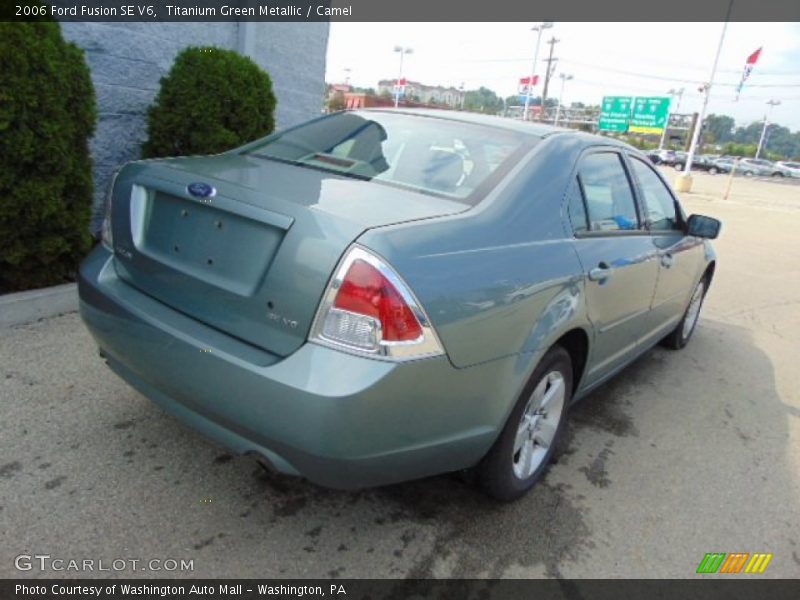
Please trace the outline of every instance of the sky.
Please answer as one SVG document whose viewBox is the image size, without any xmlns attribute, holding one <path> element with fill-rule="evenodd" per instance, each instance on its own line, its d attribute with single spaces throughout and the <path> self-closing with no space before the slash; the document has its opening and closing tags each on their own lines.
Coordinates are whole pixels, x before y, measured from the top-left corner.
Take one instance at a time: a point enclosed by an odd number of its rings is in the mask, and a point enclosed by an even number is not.
<svg viewBox="0 0 800 600">
<path fill-rule="evenodd" d="M 362 23 L 331 22 L 328 48 L 326 81 L 339 84 L 349 76 L 350 83 L 361 87 L 376 87 L 378 80 L 398 77 L 399 55 L 392 50 L 397 45 L 413 48 L 413 53 L 404 58 L 403 76 L 430 85 L 465 85 L 466 90 L 486 86 L 502 96 L 516 95 L 519 78 L 530 75 L 537 34 L 530 30 L 534 23 Z M 671 89 L 685 89 L 679 108 L 675 98 L 674 112 L 699 112 L 703 99 L 697 87 L 709 79 L 723 23 L 555 23 L 543 35 L 536 72 L 542 75 L 549 46 L 545 42 L 553 36 L 561 41 L 555 45 L 556 69 L 548 95 L 557 98 L 560 88 L 559 72 L 574 76 L 565 85 L 563 101 L 599 104 L 603 95 L 644 96 L 664 96 Z M 800 131 L 800 23 L 728 23 L 707 113 L 730 114 L 740 126 L 763 119 L 770 99 L 780 100 L 781 104 L 771 109 L 770 120 Z M 747 57 L 760 46 L 764 49 L 737 103 L 733 98 Z"/>
</svg>

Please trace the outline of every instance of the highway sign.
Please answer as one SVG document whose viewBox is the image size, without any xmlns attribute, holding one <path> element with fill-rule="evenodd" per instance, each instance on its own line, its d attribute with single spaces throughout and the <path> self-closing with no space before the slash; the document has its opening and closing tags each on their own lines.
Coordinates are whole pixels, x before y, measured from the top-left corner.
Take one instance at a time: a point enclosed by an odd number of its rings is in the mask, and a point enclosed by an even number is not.
<svg viewBox="0 0 800 600">
<path fill-rule="evenodd" d="M 669 114 L 670 97 L 637 97 L 634 102 L 632 115 L 630 121 L 629 131 L 634 133 L 655 134 L 660 134 L 666 125 Z"/>
<path fill-rule="evenodd" d="M 626 97 L 608 96 L 603 98 L 598 124 L 599 129 L 605 131 L 623 132 L 627 131 L 631 113 L 632 97 Z"/>
</svg>

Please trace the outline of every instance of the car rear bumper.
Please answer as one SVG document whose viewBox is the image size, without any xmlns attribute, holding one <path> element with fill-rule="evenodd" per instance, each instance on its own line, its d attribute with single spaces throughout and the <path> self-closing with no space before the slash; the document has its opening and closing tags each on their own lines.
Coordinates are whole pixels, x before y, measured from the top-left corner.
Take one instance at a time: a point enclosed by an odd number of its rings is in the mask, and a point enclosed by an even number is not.
<svg viewBox="0 0 800 600">
<path fill-rule="evenodd" d="M 308 343 L 285 359 L 242 342 L 186 316 L 145 295 L 117 277 L 110 251 L 98 246 L 82 264 L 79 277 L 80 313 L 111 368 L 134 388 L 183 421 L 236 452 L 257 454 L 282 473 L 301 475 L 318 484 L 345 489 L 381 485 L 466 468 L 477 463 L 488 450 L 502 426 L 521 374 L 513 357 L 465 369 L 455 369 L 445 356 L 403 363 L 364 358 Z"/>
</svg>

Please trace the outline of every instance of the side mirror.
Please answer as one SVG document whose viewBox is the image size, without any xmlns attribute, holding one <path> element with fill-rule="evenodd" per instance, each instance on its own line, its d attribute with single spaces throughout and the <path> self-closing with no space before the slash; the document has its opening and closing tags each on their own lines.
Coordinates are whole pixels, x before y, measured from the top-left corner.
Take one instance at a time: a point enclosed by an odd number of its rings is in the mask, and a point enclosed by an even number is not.
<svg viewBox="0 0 800 600">
<path fill-rule="evenodd" d="M 714 218 L 702 215 L 694 214 L 688 218 L 687 229 L 687 234 L 691 236 L 710 239 L 714 239 L 718 237 L 722 225 L 720 221 Z"/>
</svg>

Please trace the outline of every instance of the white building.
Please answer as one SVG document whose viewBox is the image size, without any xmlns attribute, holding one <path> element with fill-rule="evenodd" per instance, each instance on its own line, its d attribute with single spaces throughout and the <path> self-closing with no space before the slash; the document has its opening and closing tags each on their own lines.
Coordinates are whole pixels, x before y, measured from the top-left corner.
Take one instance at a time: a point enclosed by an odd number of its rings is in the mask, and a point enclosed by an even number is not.
<svg viewBox="0 0 800 600">
<path fill-rule="evenodd" d="M 442 104 L 455 108 L 460 107 L 463 103 L 465 92 L 454 87 L 432 86 L 427 85 L 417 82 L 406 80 L 405 91 L 405 97 L 409 99 L 413 99 L 425 104 Z M 378 81 L 378 94 L 385 94 L 394 95 L 397 78 Z"/>
</svg>

